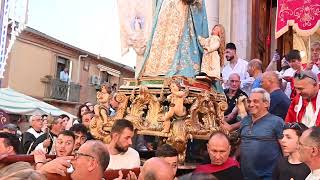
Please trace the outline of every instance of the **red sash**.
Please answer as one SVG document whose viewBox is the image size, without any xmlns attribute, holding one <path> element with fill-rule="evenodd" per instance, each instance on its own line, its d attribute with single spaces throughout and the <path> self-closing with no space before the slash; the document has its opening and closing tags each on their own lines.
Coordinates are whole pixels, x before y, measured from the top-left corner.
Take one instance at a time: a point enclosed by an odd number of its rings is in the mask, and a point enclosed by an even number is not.
<svg viewBox="0 0 320 180">
<path fill-rule="evenodd" d="M 209 174 L 225 170 L 232 167 L 237 166 L 235 167 L 240 167 L 239 163 L 235 160 L 232 158 L 228 158 L 226 162 L 225 163 L 221 165 L 217 165 L 209 164 L 201 165 L 197 166 L 194 172 L 195 173 L 207 173 Z"/>
</svg>

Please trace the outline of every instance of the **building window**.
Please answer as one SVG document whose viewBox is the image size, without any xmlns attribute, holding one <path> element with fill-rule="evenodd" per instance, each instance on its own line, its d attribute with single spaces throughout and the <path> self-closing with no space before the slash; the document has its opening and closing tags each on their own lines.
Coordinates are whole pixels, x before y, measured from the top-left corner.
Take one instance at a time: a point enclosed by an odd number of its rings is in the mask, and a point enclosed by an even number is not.
<svg viewBox="0 0 320 180">
<path fill-rule="evenodd" d="M 70 74 L 71 70 L 71 61 L 68 59 L 64 57 L 58 56 L 57 57 L 57 61 L 56 76 L 57 79 L 60 79 L 60 74 L 63 70 L 64 71 L 65 68 L 67 68 L 67 72 L 69 75 L 70 80 L 71 78 Z"/>
<path fill-rule="evenodd" d="M 107 72 L 103 71 L 101 73 L 101 83 L 109 83 L 110 79 L 109 81 L 110 76 Z"/>
</svg>

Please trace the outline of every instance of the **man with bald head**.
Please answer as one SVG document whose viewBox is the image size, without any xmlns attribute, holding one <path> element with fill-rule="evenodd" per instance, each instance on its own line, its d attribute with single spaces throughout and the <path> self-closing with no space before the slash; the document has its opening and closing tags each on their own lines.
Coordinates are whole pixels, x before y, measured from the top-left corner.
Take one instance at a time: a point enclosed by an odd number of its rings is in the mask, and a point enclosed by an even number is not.
<svg viewBox="0 0 320 180">
<path fill-rule="evenodd" d="M 232 126 L 228 126 L 232 129 L 229 130 L 235 130 L 239 128 L 240 126 L 240 122 L 236 120 L 238 113 L 238 111 L 236 107 L 236 103 L 237 99 L 241 96 L 247 96 L 247 94 L 243 91 L 240 88 L 241 83 L 240 79 L 240 75 L 236 73 L 231 73 L 227 82 L 229 88 L 224 90 L 224 92 L 226 96 L 228 105 L 228 109 L 226 110 L 224 114 L 225 118 L 225 122 L 226 122 Z"/>
<path fill-rule="evenodd" d="M 283 119 L 285 119 L 287 112 L 291 102 L 290 100 L 282 90 L 281 91 L 280 85 L 280 81 L 279 77 L 277 73 L 273 71 L 268 71 L 264 73 L 263 73 L 261 81 L 262 88 L 264 88 L 270 95 L 270 106 L 268 111 L 272 114 L 273 114 L 282 118 Z"/>
<path fill-rule="evenodd" d="M 207 147 L 207 148 L 211 162 L 211 164 L 202 165 L 198 166 L 197 167 L 193 174 L 203 173 L 212 174 L 219 179 L 227 180 L 231 180 L 235 179 L 239 180 L 243 179 L 240 168 L 239 167 L 239 163 L 235 160 L 234 159 L 229 157 L 231 148 L 229 137 L 224 133 L 219 131 L 215 131 L 211 136 L 208 142 Z"/>
<path fill-rule="evenodd" d="M 173 180 L 174 178 L 174 173 L 170 165 L 164 160 L 160 158 L 156 157 L 155 157 L 146 161 L 141 169 L 138 180 Z"/>
<path fill-rule="evenodd" d="M 95 140 L 89 140 L 80 146 L 79 150 L 75 153 L 74 157 L 70 156 L 61 157 L 55 158 L 55 159 L 44 164 L 39 170 L 43 174 L 59 174 L 63 176 L 67 175 L 67 168 L 70 174 L 70 168 L 72 164 L 73 170 L 71 173 L 71 180 L 88 180 L 86 179 L 94 180 L 101 180 L 104 176 L 104 172 L 107 167 L 109 163 L 110 157 L 108 152 L 104 145 L 101 141 Z"/>
<path fill-rule="evenodd" d="M 320 127 L 313 127 L 303 132 L 302 136 L 299 139 L 299 144 L 298 148 L 300 156 L 300 160 L 303 162 L 310 168 L 311 172 L 307 177 L 306 180 L 319 180 L 320 178 Z"/>
</svg>

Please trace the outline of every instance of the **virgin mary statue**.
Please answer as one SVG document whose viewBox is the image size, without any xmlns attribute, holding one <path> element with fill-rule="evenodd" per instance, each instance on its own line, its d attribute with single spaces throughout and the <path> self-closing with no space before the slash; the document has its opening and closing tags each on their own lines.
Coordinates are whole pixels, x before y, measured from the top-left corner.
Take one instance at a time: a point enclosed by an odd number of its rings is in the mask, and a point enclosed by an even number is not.
<svg viewBox="0 0 320 180">
<path fill-rule="evenodd" d="M 194 77 L 200 70 L 201 59 L 203 52 L 203 50 L 197 39 L 198 36 L 204 37 L 208 37 L 208 25 L 205 4 L 204 0 L 158 0 L 150 39 L 147 44 L 147 45 L 141 70 L 137 77 L 148 76 L 163 76 L 170 77 L 175 75 L 179 75 L 187 77 Z"/>
</svg>

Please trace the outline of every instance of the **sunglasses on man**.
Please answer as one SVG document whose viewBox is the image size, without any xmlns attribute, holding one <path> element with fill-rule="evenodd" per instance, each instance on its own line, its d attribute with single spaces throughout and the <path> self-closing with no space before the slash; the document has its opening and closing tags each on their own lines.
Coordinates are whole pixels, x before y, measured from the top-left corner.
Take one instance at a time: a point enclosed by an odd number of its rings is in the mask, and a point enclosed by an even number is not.
<svg viewBox="0 0 320 180">
<path fill-rule="evenodd" d="M 296 78 L 300 80 L 307 78 L 309 78 L 315 81 L 316 82 L 318 81 L 313 77 L 307 74 L 303 73 L 295 73 L 294 78 Z"/>
</svg>

